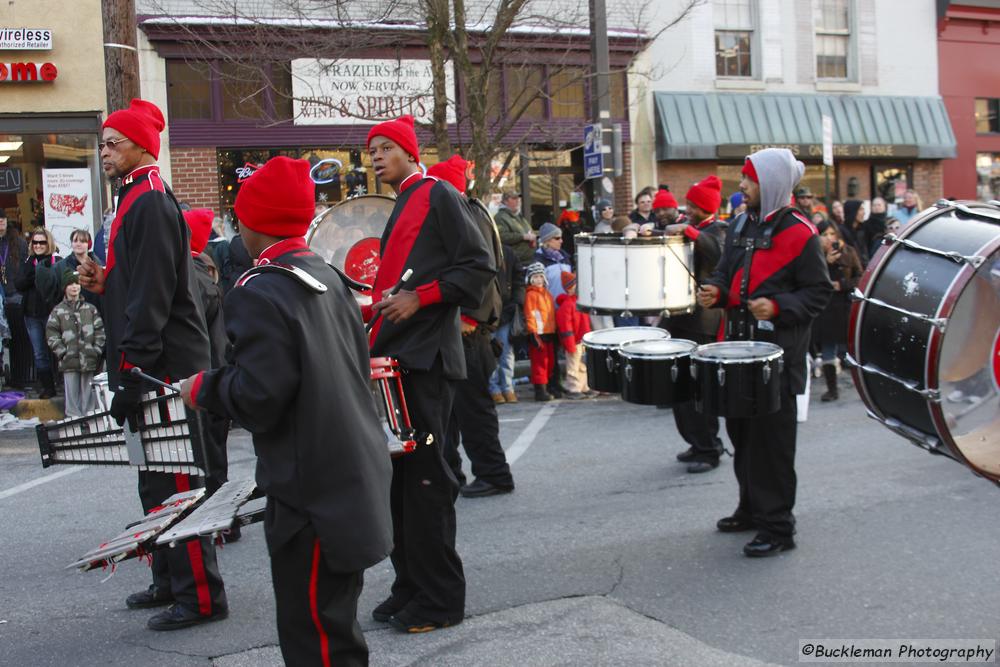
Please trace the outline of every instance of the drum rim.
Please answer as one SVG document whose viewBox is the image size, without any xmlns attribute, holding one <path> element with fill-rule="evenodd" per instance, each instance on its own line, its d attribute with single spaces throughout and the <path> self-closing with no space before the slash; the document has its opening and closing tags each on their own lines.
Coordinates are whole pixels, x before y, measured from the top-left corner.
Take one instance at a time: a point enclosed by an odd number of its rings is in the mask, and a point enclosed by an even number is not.
<svg viewBox="0 0 1000 667">
<path fill-rule="evenodd" d="M 771 361 L 782 358 L 784 351 L 779 345 L 765 341 L 719 341 L 698 346 L 692 353 L 692 359 L 708 362 L 722 362 L 728 364 L 742 364 L 764 362 Z M 723 358 L 705 356 L 705 348 L 717 347 L 716 346 L 742 347 L 761 346 L 766 346 L 771 348 L 775 348 L 765 355 L 748 358 L 721 359 Z"/>
<path fill-rule="evenodd" d="M 597 245 L 626 246 L 635 244 L 640 245 L 694 245 L 683 235 L 670 235 L 654 232 L 653 236 L 638 236 L 626 239 L 623 235 L 614 233 L 608 234 L 598 234 L 586 232 L 574 235 L 575 248 L 585 247 Z"/>
<path fill-rule="evenodd" d="M 698 347 L 697 343 L 688 339 L 672 338 L 660 338 L 628 341 L 620 346 L 618 352 L 621 357 L 628 359 L 663 360 L 667 360 L 690 357 L 693 351 Z M 689 343 L 690 347 L 685 351 L 679 351 L 672 353 L 654 353 L 650 352 L 646 353 L 638 351 L 629 351 L 625 349 L 627 346 L 640 343 L 650 342 L 653 341 L 665 341 L 685 343 Z"/>
<path fill-rule="evenodd" d="M 634 342 L 642 340 L 655 340 L 668 339 L 672 338 L 669 331 L 652 326 L 631 326 L 629 327 L 614 327 L 590 331 L 585 334 L 582 339 L 582 343 L 585 347 L 604 350 L 613 349 L 617 349 L 622 345 L 629 342 Z M 653 336 L 648 338 L 630 338 L 614 343 L 609 343 L 595 342 L 592 338 L 588 339 L 592 334 L 596 334 L 607 331 L 626 331 L 628 330 L 639 330 L 643 333 L 654 331 L 662 332 L 662 335 Z"/>
<path fill-rule="evenodd" d="M 366 194 L 349 197 L 336 203 L 329 207 L 318 216 L 311 221 L 305 239 L 307 245 L 311 246 L 312 241 L 319 227 L 325 220 L 326 216 L 339 207 L 348 203 L 365 198 L 375 198 L 388 200 L 394 205 L 396 201 L 394 197 L 379 193 L 366 193 Z"/>
</svg>

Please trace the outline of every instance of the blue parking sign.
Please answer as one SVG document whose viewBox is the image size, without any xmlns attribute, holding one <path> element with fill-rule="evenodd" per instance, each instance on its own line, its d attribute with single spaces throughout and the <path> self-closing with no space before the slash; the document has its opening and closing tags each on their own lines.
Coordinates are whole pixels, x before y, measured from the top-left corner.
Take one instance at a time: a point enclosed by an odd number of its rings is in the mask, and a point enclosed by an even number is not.
<svg viewBox="0 0 1000 667">
<path fill-rule="evenodd" d="M 586 125 L 584 131 L 584 170 L 586 179 L 601 178 L 604 174 L 604 162 L 602 140 L 602 130 L 601 125 L 597 124 Z"/>
</svg>

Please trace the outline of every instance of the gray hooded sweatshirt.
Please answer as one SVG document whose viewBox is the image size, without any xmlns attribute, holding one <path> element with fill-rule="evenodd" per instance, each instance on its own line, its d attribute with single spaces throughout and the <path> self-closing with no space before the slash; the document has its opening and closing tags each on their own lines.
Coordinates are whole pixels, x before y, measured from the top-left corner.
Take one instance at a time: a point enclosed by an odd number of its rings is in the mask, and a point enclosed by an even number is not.
<svg viewBox="0 0 1000 667">
<path fill-rule="evenodd" d="M 804 174 L 805 168 L 801 161 L 796 160 L 792 152 L 784 148 L 768 148 L 755 153 L 747 157 L 752 163 L 760 181 L 761 191 L 761 218 L 766 219 L 773 212 L 789 205 L 792 192 Z"/>
</svg>

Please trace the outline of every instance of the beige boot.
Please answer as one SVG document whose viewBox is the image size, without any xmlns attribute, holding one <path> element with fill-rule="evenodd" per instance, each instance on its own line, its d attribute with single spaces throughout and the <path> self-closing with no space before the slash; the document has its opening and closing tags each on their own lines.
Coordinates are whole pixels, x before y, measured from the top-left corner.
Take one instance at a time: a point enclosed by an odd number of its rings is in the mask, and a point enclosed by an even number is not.
<svg viewBox="0 0 1000 667">
<path fill-rule="evenodd" d="M 492 393 L 491 397 L 495 404 L 502 404 L 506 402 L 503 394 L 499 393 Z"/>
<path fill-rule="evenodd" d="M 513 390 L 508 390 L 510 391 L 504 392 L 503 397 L 506 403 L 517 403 L 518 401 L 516 394 Z"/>
</svg>

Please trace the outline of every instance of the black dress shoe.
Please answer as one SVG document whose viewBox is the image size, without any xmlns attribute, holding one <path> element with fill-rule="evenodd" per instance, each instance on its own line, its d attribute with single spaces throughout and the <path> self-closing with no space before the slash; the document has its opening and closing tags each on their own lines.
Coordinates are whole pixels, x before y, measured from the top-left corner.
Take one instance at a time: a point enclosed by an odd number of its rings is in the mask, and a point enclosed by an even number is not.
<svg viewBox="0 0 1000 667">
<path fill-rule="evenodd" d="M 147 590 L 135 593 L 128 596 L 126 600 L 126 604 L 129 609 L 139 609 L 152 608 L 171 604 L 175 601 L 171 592 L 162 590 L 151 585 Z"/>
<path fill-rule="evenodd" d="M 393 615 L 389 620 L 391 626 L 402 632 L 411 633 L 425 633 L 459 624 L 463 621 L 461 617 L 456 620 L 447 620 L 441 621 L 423 618 L 414 613 L 404 609 Z"/>
<path fill-rule="evenodd" d="M 677 454 L 676 459 L 681 462 L 688 463 L 693 462 L 696 456 L 696 452 L 693 448 L 689 448 L 682 453 Z"/>
<path fill-rule="evenodd" d="M 515 489 L 513 485 L 505 486 L 495 485 L 480 479 L 476 480 L 460 489 L 460 493 L 463 497 L 472 498 L 489 496 L 510 493 Z"/>
<path fill-rule="evenodd" d="M 749 518 L 743 515 L 736 514 L 720 519 L 717 523 L 717 529 L 721 532 L 742 532 L 752 530 L 755 526 Z"/>
<path fill-rule="evenodd" d="M 745 555 L 749 557 L 767 557 L 774 556 L 784 551 L 788 551 L 794 549 L 796 545 L 792 537 L 782 537 L 761 532 L 753 540 L 745 545 L 743 549 Z"/>
<path fill-rule="evenodd" d="M 372 611 L 371 615 L 374 620 L 381 623 L 388 623 L 393 615 L 399 612 L 405 607 L 405 603 L 397 601 L 395 598 L 391 597 L 381 603 Z"/>
<path fill-rule="evenodd" d="M 150 630 L 161 631 L 169 631 L 181 629 L 201 624 L 224 619 L 228 617 L 228 608 L 219 608 L 215 613 L 208 615 L 203 615 L 195 611 L 190 610 L 180 604 L 174 604 L 165 611 L 155 615 L 148 620 L 147 626 Z"/>
<path fill-rule="evenodd" d="M 718 461 L 711 462 L 705 461 L 696 461 L 691 463 L 687 467 L 687 472 L 694 474 L 704 473 L 713 470 L 718 467 L 719 463 Z"/>
</svg>

